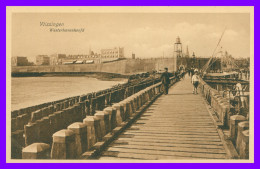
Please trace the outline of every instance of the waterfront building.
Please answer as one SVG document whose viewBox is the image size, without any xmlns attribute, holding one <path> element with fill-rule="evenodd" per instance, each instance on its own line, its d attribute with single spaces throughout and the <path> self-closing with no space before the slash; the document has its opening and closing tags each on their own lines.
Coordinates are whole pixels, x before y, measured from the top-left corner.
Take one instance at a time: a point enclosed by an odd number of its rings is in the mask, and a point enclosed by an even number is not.
<svg viewBox="0 0 260 169">
<path fill-rule="evenodd" d="M 112 49 L 101 49 L 101 57 L 104 58 L 124 58 L 124 50 L 123 46 L 122 48 L 118 47 L 116 47 Z"/>
<path fill-rule="evenodd" d="M 61 65 L 66 59 L 66 54 L 54 54 L 50 56 L 50 65 Z"/>
<path fill-rule="evenodd" d="M 36 58 L 36 65 L 50 65 L 50 57 L 46 55 L 37 55 Z"/>
<path fill-rule="evenodd" d="M 33 65 L 33 63 L 28 61 L 27 57 L 21 56 L 15 56 L 17 57 L 12 57 L 11 60 L 11 65 L 14 66 L 29 66 Z"/>
<path fill-rule="evenodd" d="M 91 52 L 94 54 L 90 55 L 83 54 L 73 55 L 68 55 L 66 58 L 66 60 L 86 60 L 96 58 L 100 58 L 100 54 L 94 53 L 93 52 L 93 51 Z"/>
<path fill-rule="evenodd" d="M 75 54 L 71 55 L 61 54 L 54 54 L 50 56 L 50 65 L 60 65 L 68 63 L 80 62 L 85 63 L 91 62 L 92 63 L 104 63 L 114 61 L 119 59 L 124 58 L 124 48 L 118 47 L 116 47 L 112 49 L 101 49 L 101 53 L 95 53 L 90 48 L 88 53 L 86 54 Z"/>
</svg>

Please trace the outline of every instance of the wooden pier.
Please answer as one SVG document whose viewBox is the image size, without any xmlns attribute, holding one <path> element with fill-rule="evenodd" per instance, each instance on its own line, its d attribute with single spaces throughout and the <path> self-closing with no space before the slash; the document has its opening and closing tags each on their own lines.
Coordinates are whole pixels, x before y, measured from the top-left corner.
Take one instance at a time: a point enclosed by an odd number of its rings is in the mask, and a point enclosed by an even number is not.
<svg viewBox="0 0 260 169">
<path fill-rule="evenodd" d="M 200 95 L 194 95 L 192 92 L 193 88 L 190 77 L 186 76 L 185 78 L 170 88 L 168 95 L 163 95 L 156 100 L 141 116 L 133 125 L 124 132 L 104 151 L 99 159 L 102 160 L 167 160 L 190 159 L 227 159 L 228 157 L 225 143 L 220 135 L 212 117 L 209 112 L 204 98 Z"/>
<path fill-rule="evenodd" d="M 225 98 L 216 90 L 212 88 L 201 79 L 199 87 L 199 94 L 193 94 L 193 87 L 190 76 L 186 75 L 185 78 L 179 81 L 174 77 L 170 78 L 171 86 L 168 95 L 163 95 L 162 86 L 161 82 L 141 86 L 142 88 L 126 98 L 118 98 L 118 102 L 107 102 L 105 98 L 112 98 L 112 96 L 123 96 L 121 91 L 122 89 L 107 93 L 108 97 L 100 96 L 90 99 L 93 101 L 86 100 L 82 97 L 75 105 L 68 105 L 65 109 L 57 110 L 35 123 L 29 125 L 25 125 L 26 147 L 22 149 L 22 159 L 70 159 L 93 160 L 111 160 L 115 161 L 122 160 L 192 160 L 200 159 L 207 160 L 242 159 L 249 159 L 249 122 L 247 118 L 242 115 L 234 114 L 231 109 L 229 101 Z M 12 137 L 16 140 L 24 135 L 21 131 Z M 100 104 L 101 108 L 95 109 L 98 98 L 101 100 Z M 106 102 L 112 104 L 104 108 Z M 20 137 L 13 137 L 19 134 Z M 222 129 L 226 129 L 224 134 Z M 93 112 L 91 115 L 87 112 Z"/>
</svg>

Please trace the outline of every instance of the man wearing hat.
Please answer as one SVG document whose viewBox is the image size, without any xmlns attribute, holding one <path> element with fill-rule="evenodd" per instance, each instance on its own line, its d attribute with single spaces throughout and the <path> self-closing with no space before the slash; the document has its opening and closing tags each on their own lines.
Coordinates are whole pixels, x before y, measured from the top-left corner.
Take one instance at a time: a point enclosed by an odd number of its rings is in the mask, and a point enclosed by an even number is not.
<svg viewBox="0 0 260 169">
<path fill-rule="evenodd" d="M 165 95 L 168 94 L 168 90 L 170 82 L 168 70 L 167 66 L 165 69 L 165 72 L 161 75 L 161 79 L 163 86 L 164 93 Z"/>
</svg>

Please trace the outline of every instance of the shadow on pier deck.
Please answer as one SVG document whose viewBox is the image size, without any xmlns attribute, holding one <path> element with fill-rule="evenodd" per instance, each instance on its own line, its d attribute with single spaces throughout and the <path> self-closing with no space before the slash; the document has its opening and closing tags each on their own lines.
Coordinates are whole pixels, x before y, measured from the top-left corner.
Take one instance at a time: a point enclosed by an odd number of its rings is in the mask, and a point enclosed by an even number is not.
<svg viewBox="0 0 260 169">
<path fill-rule="evenodd" d="M 169 89 L 169 95 L 163 95 L 156 100 L 141 116 L 135 123 L 128 128 L 114 141 L 110 145 L 101 155 L 100 160 L 167 160 L 190 159 L 225 159 L 229 158 L 227 146 L 208 109 L 204 99 L 200 94 L 196 95 L 192 94 L 192 86 L 190 77 L 186 76 L 184 80 L 182 80 Z"/>
</svg>

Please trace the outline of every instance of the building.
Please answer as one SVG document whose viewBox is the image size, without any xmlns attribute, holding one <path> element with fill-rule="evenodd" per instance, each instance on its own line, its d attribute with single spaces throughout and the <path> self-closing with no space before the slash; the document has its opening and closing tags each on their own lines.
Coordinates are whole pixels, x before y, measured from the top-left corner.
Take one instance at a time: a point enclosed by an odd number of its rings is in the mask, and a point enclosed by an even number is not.
<svg viewBox="0 0 260 169">
<path fill-rule="evenodd" d="M 118 47 L 116 47 L 112 49 L 101 49 L 101 57 L 104 58 L 124 58 L 124 50 L 123 46 L 122 48 Z"/>
<path fill-rule="evenodd" d="M 221 67 L 223 71 L 232 71 L 234 69 L 239 69 L 239 67 L 236 63 L 235 57 L 234 59 L 231 54 L 230 54 L 226 51 L 224 52 L 224 56 L 222 51 L 221 50 Z"/>
<path fill-rule="evenodd" d="M 91 54 L 93 55 L 87 55 L 83 54 L 79 55 L 69 55 L 65 58 L 68 60 L 86 60 L 96 58 L 100 58 L 101 55 L 96 53 Z"/>
<path fill-rule="evenodd" d="M 54 54 L 50 56 L 49 64 L 52 65 L 59 65 L 77 62 L 87 63 L 91 62 L 98 63 L 104 63 L 114 61 L 119 59 L 120 58 L 124 58 L 124 48 L 116 47 L 117 48 L 109 49 L 101 49 L 101 53 L 95 53 L 90 48 L 88 53 L 86 54 L 67 55 L 65 54 Z"/>
<path fill-rule="evenodd" d="M 37 55 L 36 58 L 36 65 L 50 65 L 50 57 L 46 55 Z"/>
<path fill-rule="evenodd" d="M 27 57 L 21 56 L 15 56 L 17 57 L 12 57 L 11 60 L 11 65 L 14 66 L 32 66 L 33 64 L 33 63 L 28 61 Z"/>
<path fill-rule="evenodd" d="M 54 54 L 50 56 L 50 65 L 61 65 L 64 61 L 65 59 L 66 61 L 66 54 Z"/>
</svg>

